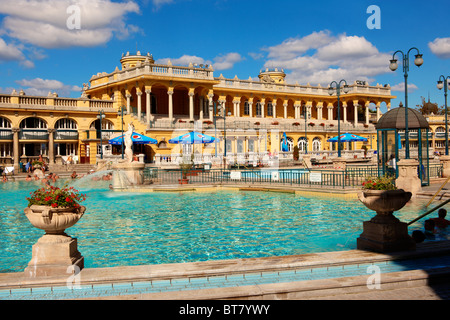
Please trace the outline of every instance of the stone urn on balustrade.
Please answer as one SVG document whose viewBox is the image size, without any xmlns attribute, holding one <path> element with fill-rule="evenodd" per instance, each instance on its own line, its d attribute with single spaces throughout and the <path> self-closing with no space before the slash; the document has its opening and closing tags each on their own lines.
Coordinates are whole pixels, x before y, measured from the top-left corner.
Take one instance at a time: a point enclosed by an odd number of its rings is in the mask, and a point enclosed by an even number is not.
<svg viewBox="0 0 450 320">
<path fill-rule="evenodd" d="M 412 193 L 399 189 L 397 190 L 362 190 L 358 195 L 359 200 L 368 208 L 375 211 L 376 215 L 369 221 L 363 222 L 363 232 L 357 240 L 357 249 L 379 252 L 392 252 L 410 250 L 415 250 L 415 242 L 408 233 L 407 223 L 402 222 L 392 214 L 405 206 L 411 198 Z"/>
<path fill-rule="evenodd" d="M 79 193 L 72 188 L 66 188 L 60 189 L 52 186 L 49 188 L 43 188 L 35 191 L 31 198 L 27 198 L 29 205 L 24 211 L 25 215 L 33 226 L 46 232 L 32 247 L 32 258 L 24 271 L 25 276 L 33 278 L 47 276 L 68 276 L 71 274 L 78 273 L 84 266 L 84 258 L 78 250 L 77 245 L 77 239 L 66 234 L 65 230 L 73 226 L 79 221 L 86 211 L 86 207 L 79 205 L 79 202 L 84 200 L 86 196 Z"/>
</svg>

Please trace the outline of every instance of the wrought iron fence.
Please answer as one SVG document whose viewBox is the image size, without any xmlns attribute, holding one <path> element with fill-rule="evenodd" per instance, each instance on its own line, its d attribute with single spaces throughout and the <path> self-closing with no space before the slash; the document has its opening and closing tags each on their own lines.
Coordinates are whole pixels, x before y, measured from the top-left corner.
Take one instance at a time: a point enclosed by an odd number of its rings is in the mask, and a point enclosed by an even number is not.
<svg viewBox="0 0 450 320">
<path fill-rule="evenodd" d="M 144 179 L 144 183 L 148 184 L 167 185 L 181 184 L 212 185 L 218 184 L 222 185 L 231 184 L 254 185 L 264 184 L 265 185 L 284 185 L 309 187 L 341 189 L 350 188 L 357 188 L 361 186 L 363 181 L 368 177 L 378 176 L 380 172 L 376 166 L 362 166 L 360 167 L 349 167 L 345 170 L 329 170 L 285 169 L 245 169 L 241 170 L 237 169 L 230 170 L 226 169 L 212 169 L 196 168 L 188 170 L 184 170 L 178 169 L 168 170 L 156 168 L 147 168 L 143 171 Z M 434 165 L 430 165 L 430 177 L 435 178 L 442 176 L 442 165 L 438 164 Z"/>
</svg>

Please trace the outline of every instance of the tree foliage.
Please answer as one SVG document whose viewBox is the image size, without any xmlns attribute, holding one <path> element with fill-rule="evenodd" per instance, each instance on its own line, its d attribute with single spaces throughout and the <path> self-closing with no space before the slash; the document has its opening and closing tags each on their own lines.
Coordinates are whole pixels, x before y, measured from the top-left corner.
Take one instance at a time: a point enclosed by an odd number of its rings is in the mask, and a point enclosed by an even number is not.
<svg viewBox="0 0 450 320">
<path fill-rule="evenodd" d="M 419 105 L 417 105 L 418 110 L 423 114 L 421 115 L 428 115 L 432 114 L 436 115 L 440 115 L 444 114 L 444 109 L 443 107 L 439 107 L 437 103 L 431 103 L 429 98 L 427 102 L 424 97 L 421 97 L 422 101 L 423 102 Z"/>
</svg>

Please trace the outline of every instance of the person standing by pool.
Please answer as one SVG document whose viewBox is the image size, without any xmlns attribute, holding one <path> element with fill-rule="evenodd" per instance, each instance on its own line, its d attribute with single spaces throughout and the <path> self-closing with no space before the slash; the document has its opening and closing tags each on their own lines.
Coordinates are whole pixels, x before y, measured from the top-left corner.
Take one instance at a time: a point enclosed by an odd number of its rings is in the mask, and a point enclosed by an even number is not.
<svg viewBox="0 0 450 320">
<path fill-rule="evenodd" d="M 25 166 L 25 171 L 28 173 L 30 173 L 31 169 L 31 160 L 28 160 L 28 161 Z"/>
</svg>

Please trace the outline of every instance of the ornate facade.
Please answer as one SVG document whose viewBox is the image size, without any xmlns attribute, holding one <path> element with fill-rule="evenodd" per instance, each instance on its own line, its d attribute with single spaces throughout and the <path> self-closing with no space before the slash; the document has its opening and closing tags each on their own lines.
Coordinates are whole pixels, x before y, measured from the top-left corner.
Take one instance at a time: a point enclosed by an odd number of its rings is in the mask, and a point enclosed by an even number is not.
<svg viewBox="0 0 450 320">
<path fill-rule="evenodd" d="M 120 156 L 120 149 L 114 149 L 107 143 L 110 136 L 120 134 L 122 127 L 122 114 L 119 110 L 124 109 L 123 124 L 133 123 L 137 132 L 150 136 L 158 140 L 158 144 L 147 146 L 135 151 L 144 154 L 147 162 L 159 161 L 181 151 L 181 147 L 167 142 L 173 137 L 192 130 L 200 131 L 220 138 L 218 143 L 199 148 L 214 157 L 224 153 L 225 141 L 227 157 L 267 152 L 278 153 L 283 132 L 287 135 L 290 149 L 297 145 L 301 152 L 330 152 L 336 147 L 325 141 L 337 135 L 338 117 L 336 95 L 330 96 L 326 87 L 286 83 L 283 69 L 267 69 L 260 72 L 258 79 L 228 79 L 222 76 L 215 77 L 213 67 L 191 64 L 187 67 L 173 66 L 170 61 L 165 65 L 155 64 L 152 55 L 133 54 L 125 53 L 120 61 L 121 65 L 111 73 L 102 72 L 94 75 L 84 87 L 81 98 L 76 99 L 56 97 L 53 93 L 46 97 L 30 97 L 23 92 L 0 95 L 0 161 L 18 167 L 19 163 L 43 154 L 50 163 L 60 163 L 72 156 L 81 163 L 97 163 L 99 159 Z M 389 85 L 368 86 L 364 81 L 349 84 L 349 92 L 340 96 L 340 133 L 349 132 L 368 137 L 371 146 L 376 147 L 376 131 L 373 123 L 381 116 L 380 107 L 384 104 L 389 111 L 392 97 Z M 346 147 L 360 149 L 362 143 Z"/>
</svg>

